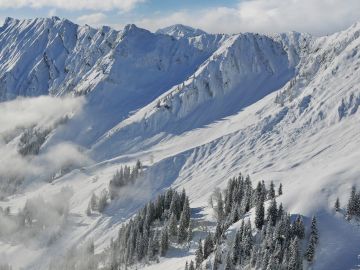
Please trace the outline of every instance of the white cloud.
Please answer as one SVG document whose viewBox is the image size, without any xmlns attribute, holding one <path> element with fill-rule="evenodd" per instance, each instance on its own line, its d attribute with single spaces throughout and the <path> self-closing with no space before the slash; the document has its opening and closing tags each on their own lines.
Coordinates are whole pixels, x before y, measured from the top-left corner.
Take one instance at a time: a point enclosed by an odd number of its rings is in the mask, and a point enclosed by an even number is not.
<svg viewBox="0 0 360 270">
<path fill-rule="evenodd" d="M 318 35 L 326 34 L 341 30 L 349 26 L 356 21 L 360 20 L 360 1 L 358 0 L 285 0 L 248 0 L 246 1 L 240 1 L 237 6 L 232 8 L 224 7 L 219 7 L 194 11 L 185 10 L 173 13 L 165 16 L 141 19 L 137 23 L 141 26 L 153 30 L 176 23 L 182 23 L 216 33 L 223 32 L 229 33 L 244 32 L 283 32 L 293 30 L 304 32 L 309 32 Z"/>
<path fill-rule="evenodd" d="M 98 26 L 102 24 L 104 24 L 105 21 L 107 16 L 103 13 L 99 12 L 100 13 L 96 13 L 88 14 L 78 17 L 77 20 L 80 24 L 87 24 L 93 26 Z"/>
<path fill-rule="evenodd" d="M 11 101 L 0 103 L 0 187 L 2 184 L 3 177 L 23 176 L 32 177 L 36 177 L 41 175 L 46 177 L 55 171 L 57 171 L 64 166 L 72 165 L 76 167 L 89 163 L 90 161 L 84 153 L 74 144 L 63 142 L 57 144 L 49 145 L 36 156 L 23 156 L 18 153 L 19 136 L 23 135 L 23 130 L 35 127 L 40 130 L 51 129 L 60 121 L 64 119 L 64 116 L 82 112 L 82 109 L 85 102 L 84 98 L 57 98 L 46 96 L 32 98 L 21 98 Z"/>
<path fill-rule="evenodd" d="M 0 8 L 21 8 L 26 7 L 37 8 L 41 8 L 45 7 L 62 9 L 69 10 L 97 10 L 106 11 L 110 10 L 115 9 L 122 11 L 129 11 L 134 8 L 137 4 L 146 1 L 144 0 L 83 0 L 70 1 L 66 0 L 11 0 L 13 1 L 5 0 L 0 0 Z"/>
</svg>

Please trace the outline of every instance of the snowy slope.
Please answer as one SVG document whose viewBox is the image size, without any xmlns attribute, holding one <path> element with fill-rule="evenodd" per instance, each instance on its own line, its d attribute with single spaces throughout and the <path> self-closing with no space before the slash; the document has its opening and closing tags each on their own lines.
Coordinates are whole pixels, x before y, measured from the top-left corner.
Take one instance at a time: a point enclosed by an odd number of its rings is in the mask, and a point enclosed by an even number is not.
<svg viewBox="0 0 360 270">
<path fill-rule="evenodd" d="M 0 70 L 2 78 L 1 91 L 3 99 L 12 98 L 20 94 L 32 96 L 47 93 L 61 95 L 66 92 L 87 93 L 84 109 L 49 137 L 42 151 L 59 142 L 67 140 L 89 147 L 88 153 L 95 161 L 93 165 L 74 170 L 50 183 L 38 182 L 0 204 L 15 210 L 23 206 L 27 199 L 41 195 L 50 199 L 64 187 L 72 189 L 69 221 L 61 230 L 61 236 L 50 247 L 39 243 L 0 243 L 1 258 L 12 263 L 16 268 L 45 269 L 51 257 L 59 255 L 72 246 L 93 238 L 98 253 L 108 245 L 111 237 L 116 237 L 119 226 L 151 198 L 168 187 L 185 188 L 191 199 L 191 204 L 205 220 L 213 220 L 207 203 L 208 197 L 216 187 L 224 187 L 227 179 L 241 172 L 250 174 L 254 180 L 283 182 L 285 194 L 280 198 L 289 212 L 303 214 L 308 218 L 317 213 L 320 231 L 320 244 L 314 269 L 352 269 L 356 264 L 359 253 L 360 230 L 332 210 L 337 195 L 344 207 L 352 184 L 359 185 L 360 169 L 358 165 L 360 158 L 360 75 L 360 23 L 331 36 L 317 38 L 294 32 L 274 35 L 242 34 L 230 36 L 212 36 L 182 27 L 171 27 L 156 35 L 129 24 L 121 33 L 107 28 L 104 38 L 100 30 L 77 26 L 69 22 L 55 18 L 42 20 L 27 21 L 7 20 L 0 32 L 2 45 Z M 104 213 L 87 217 L 85 211 L 92 192 L 100 193 L 108 184 L 113 173 L 123 164 L 133 164 L 139 158 L 146 166 L 145 178 L 132 188 L 125 190 L 120 200 L 110 205 Z M 42 48 L 51 48 L 53 68 L 71 66 L 71 73 L 41 78 L 53 69 L 44 64 L 43 50 L 31 58 L 28 54 L 30 44 L 49 39 Z M 143 269 L 183 269 L 186 260 L 193 256 L 192 250 L 179 254 L 173 250 L 160 263 Z M 95 48 L 102 48 L 111 37 L 116 45 L 92 59 L 94 67 L 84 67 L 79 59 L 86 59 L 86 46 L 93 43 Z M 60 33 L 78 33 L 73 41 L 63 42 Z M 72 45 L 69 56 L 64 48 Z M 18 253 L 27 254 L 19 261 Z M 67 88 L 71 80 L 75 89 Z M 99 67 L 107 67 L 102 74 Z"/>
<path fill-rule="evenodd" d="M 187 38 L 194 37 L 206 34 L 208 34 L 200 29 L 195 29 L 191 27 L 180 24 L 175 24 L 177 25 L 174 25 L 163 28 L 157 30 L 156 33 L 160 34 L 164 34 L 173 36 L 176 38 Z"/>
</svg>

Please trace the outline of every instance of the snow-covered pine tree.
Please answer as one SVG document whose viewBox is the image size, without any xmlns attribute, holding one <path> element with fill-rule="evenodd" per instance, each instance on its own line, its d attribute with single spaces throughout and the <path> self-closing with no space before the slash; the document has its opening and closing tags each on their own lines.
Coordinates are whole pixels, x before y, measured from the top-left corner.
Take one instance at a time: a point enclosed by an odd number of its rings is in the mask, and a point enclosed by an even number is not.
<svg viewBox="0 0 360 270">
<path fill-rule="evenodd" d="M 278 190 L 278 196 L 281 196 L 283 193 L 282 189 L 282 185 L 280 182 Z"/>
<path fill-rule="evenodd" d="M 265 212 L 264 207 L 264 201 L 263 201 L 261 196 L 260 196 L 258 201 L 257 202 L 255 212 L 255 224 L 257 229 L 261 229 L 264 224 L 264 216 Z"/>
<path fill-rule="evenodd" d="M 275 192 L 275 186 L 272 180 L 270 183 L 270 185 L 268 193 L 268 199 L 274 199 L 276 195 Z"/>
<path fill-rule="evenodd" d="M 169 236 L 171 237 L 173 236 L 174 238 L 177 234 L 177 223 L 176 214 L 172 213 L 169 220 L 168 224 L 168 228 Z"/>
<path fill-rule="evenodd" d="M 312 219 L 311 225 L 311 229 L 309 241 L 307 249 L 305 253 L 305 256 L 308 261 L 311 262 L 314 260 L 316 245 L 318 244 L 319 238 L 317 226 L 317 221 L 315 215 Z"/>
<path fill-rule="evenodd" d="M 215 231 L 214 239 L 215 243 L 220 243 L 222 236 L 222 231 L 223 231 L 221 222 L 217 222 L 217 225 Z"/>
<path fill-rule="evenodd" d="M 189 245 L 192 239 L 193 234 L 192 229 L 193 226 L 191 221 L 190 221 L 187 234 L 187 241 Z"/>
<path fill-rule="evenodd" d="M 340 201 L 338 197 L 337 198 L 334 205 L 335 211 L 338 211 L 336 212 L 340 211 Z"/>
<path fill-rule="evenodd" d="M 299 244 L 299 238 L 296 236 L 291 243 L 290 248 L 290 253 L 289 257 L 288 270 L 302 270 L 302 258 L 300 249 Z"/>
<path fill-rule="evenodd" d="M 356 212 L 356 187 L 354 186 L 352 186 L 351 192 L 347 207 L 347 212 L 346 216 L 349 221 Z"/>
<path fill-rule="evenodd" d="M 214 244 L 212 235 L 209 232 L 208 234 L 204 241 L 203 254 L 204 259 L 207 259 L 209 255 L 213 252 L 214 248 Z"/>
<path fill-rule="evenodd" d="M 203 251 L 202 242 L 200 238 L 198 242 L 198 247 L 195 253 L 195 263 L 196 269 L 198 269 L 203 261 L 204 259 L 204 255 Z"/>
<path fill-rule="evenodd" d="M 299 214 L 296 219 L 292 225 L 292 233 L 294 237 L 296 236 L 300 239 L 304 239 L 305 235 L 305 229 L 302 217 Z"/>
<path fill-rule="evenodd" d="M 238 230 L 236 233 L 232 249 L 232 259 L 233 265 L 236 265 L 241 263 L 241 253 L 242 249 L 241 245 L 242 241 L 242 236 L 240 231 Z"/>
<path fill-rule="evenodd" d="M 186 216 L 185 212 L 184 210 L 181 214 L 178 230 L 177 237 L 178 235 L 178 243 L 183 243 L 187 238 L 187 226 L 186 226 L 188 222 Z"/>
<path fill-rule="evenodd" d="M 160 254 L 163 258 L 165 256 L 167 251 L 169 247 L 169 242 L 168 229 L 166 228 L 165 227 L 162 231 L 160 239 Z"/>
<path fill-rule="evenodd" d="M 267 210 L 267 221 L 270 222 L 271 226 L 275 226 L 278 216 L 278 211 L 276 202 L 275 197 L 273 197 L 269 207 Z"/>
<path fill-rule="evenodd" d="M 282 203 L 280 203 L 277 214 L 277 220 L 281 220 L 282 217 L 284 213 L 284 211 Z"/>
</svg>

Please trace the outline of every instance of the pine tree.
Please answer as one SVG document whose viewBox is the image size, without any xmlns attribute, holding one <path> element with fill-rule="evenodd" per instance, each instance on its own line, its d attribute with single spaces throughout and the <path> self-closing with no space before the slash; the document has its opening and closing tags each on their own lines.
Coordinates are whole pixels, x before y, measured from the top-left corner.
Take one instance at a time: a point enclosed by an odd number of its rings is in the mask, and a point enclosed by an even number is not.
<svg viewBox="0 0 360 270">
<path fill-rule="evenodd" d="M 241 248 L 242 236 L 239 230 L 236 233 L 234 241 L 233 248 L 232 259 L 233 265 L 237 265 L 237 264 L 241 263 Z"/>
<path fill-rule="evenodd" d="M 203 261 L 204 259 L 204 255 L 202 245 L 201 239 L 199 239 L 198 246 L 198 247 L 195 253 L 195 263 L 196 269 L 198 269 Z"/>
<path fill-rule="evenodd" d="M 275 187 L 273 181 L 271 181 L 270 184 L 268 196 L 269 199 L 274 199 L 276 195 L 275 192 Z"/>
<path fill-rule="evenodd" d="M 297 237 L 295 237 L 290 246 L 290 254 L 289 259 L 288 270 L 302 270 L 302 259 L 300 250 L 299 245 L 299 238 Z"/>
<path fill-rule="evenodd" d="M 278 216 L 278 211 L 276 202 L 275 198 L 273 198 L 267 212 L 267 221 L 273 226 L 275 226 Z"/>
<path fill-rule="evenodd" d="M 281 219 L 284 213 L 284 211 L 282 203 L 281 202 L 278 209 L 277 218 L 278 220 L 282 220 Z"/>
<path fill-rule="evenodd" d="M 316 244 L 317 245 L 319 240 L 317 225 L 316 217 L 314 216 L 312 219 L 310 236 L 308 246 L 305 255 L 306 259 L 310 262 L 311 262 L 314 260 Z"/>
<path fill-rule="evenodd" d="M 347 210 L 347 218 L 349 221 L 356 212 L 356 187 L 354 186 L 352 186 L 351 193 L 348 203 Z"/>
<path fill-rule="evenodd" d="M 305 252 L 305 257 L 309 263 L 313 262 L 315 254 L 315 244 L 312 239 L 313 238 L 310 238 L 307 248 Z"/>
<path fill-rule="evenodd" d="M 192 222 L 190 222 L 189 225 L 187 235 L 187 241 L 190 245 L 190 243 L 192 239 L 193 234 L 192 229 Z"/>
<path fill-rule="evenodd" d="M 182 209 L 182 213 L 184 216 L 184 224 L 185 228 L 188 228 L 190 223 L 191 215 L 190 206 L 188 197 L 185 197 L 184 203 Z"/>
<path fill-rule="evenodd" d="M 280 197 L 283 193 L 282 188 L 282 184 L 280 183 L 278 190 L 278 194 Z"/>
<path fill-rule="evenodd" d="M 220 222 L 217 222 L 217 225 L 215 231 L 214 240 L 216 243 L 220 243 L 222 235 L 222 226 Z"/>
<path fill-rule="evenodd" d="M 334 207 L 337 212 L 340 211 L 340 202 L 338 196 L 337 199 L 336 199 Z"/>
<path fill-rule="evenodd" d="M 205 238 L 203 251 L 203 255 L 204 259 L 208 259 L 206 258 L 212 253 L 214 248 L 214 244 L 213 239 L 210 233 L 209 232 L 206 238 Z"/>
<path fill-rule="evenodd" d="M 319 239 L 317 225 L 317 220 L 315 216 L 313 216 L 311 224 L 311 231 L 310 235 L 313 239 L 315 244 L 318 244 Z"/>
<path fill-rule="evenodd" d="M 172 213 L 169 220 L 168 227 L 169 236 L 176 236 L 177 232 L 177 222 L 176 215 L 173 213 Z"/>
<path fill-rule="evenodd" d="M 178 230 L 178 234 L 177 232 L 178 238 L 178 243 L 183 243 L 187 238 L 187 231 L 186 222 L 187 224 L 186 218 L 183 211 L 181 215 Z"/>
<path fill-rule="evenodd" d="M 255 222 L 256 228 L 261 229 L 264 224 L 264 201 L 260 198 L 257 203 L 255 211 Z"/>
<path fill-rule="evenodd" d="M 154 240 L 150 237 L 148 242 L 147 251 L 147 257 L 149 261 L 153 260 L 155 256 L 155 244 Z"/>
<path fill-rule="evenodd" d="M 165 256 L 169 246 L 169 245 L 168 229 L 164 228 L 162 231 L 160 241 L 160 255 L 164 257 Z"/>
<path fill-rule="evenodd" d="M 296 236 L 300 239 L 304 239 L 305 235 L 305 229 L 303 221 L 300 215 L 298 215 L 292 226 L 292 233 L 294 237 Z"/>
</svg>

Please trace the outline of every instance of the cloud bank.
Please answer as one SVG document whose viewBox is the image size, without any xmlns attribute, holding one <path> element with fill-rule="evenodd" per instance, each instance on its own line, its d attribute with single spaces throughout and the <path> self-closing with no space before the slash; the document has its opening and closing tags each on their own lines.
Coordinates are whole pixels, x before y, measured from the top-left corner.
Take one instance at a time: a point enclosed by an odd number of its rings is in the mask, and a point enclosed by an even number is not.
<svg viewBox="0 0 360 270">
<path fill-rule="evenodd" d="M 235 7 L 217 7 L 208 9 L 194 10 L 185 10 L 176 12 L 163 16 L 148 17 L 137 21 L 139 26 L 153 30 L 177 23 L 181 23 L 205 30 L 214 33 L 263 32 L 261 33 L 278 32 L 284 32 L 293 30 L 301 32 L 308 32 L 317 35 L 324 35 L 338 31 L 346 28 L 355 22 L 360 20 L 360 1 L 356 0 L 300 0 L 247 0 L 239 2 Z"/>
<path fill-rule="evenodd" d="M 139 3 L 144 2 L 144 0 L 89 0 L 78 0 L 74 1 L 60 0 L 15 0 L 11 1 L 7 0 L 0 0 L 0 8 L 22 8 L 26 7 L 35 8 L 54 8 L 66 10 L 96 10 L 107 11 L 115 9 L 121 11 L 129 11 L 135 7 Z"/>
<path fill-rule="evenodd" d="M 12 182 L 35 179 L 41 179 L 48 180 L 61 170 L 82 166 L 91 163 L 90 159 L 83 152 L 78 146 L 68 142 L 60 142 L 53 145 L 46 145 L 46 141 L 39 140 L 40 150 L 38 154 L 25 155 L 19 152 L 19 145 L 24 134 L 29 134 L 28 139 L 25 143 L 30 145 L 38 139 L 31 131 L 47 131 L 39 134 L 46 134 L 43 136 L 51 136 L 52 132 L 66 122 L 67 117 L 77 113 L 81 113 L 84 102 L 84 98 L 57 98 L 46 96 L 34 98 L 20 98 L 12 101 L 0 103 L 0 195 L 2 191 L 11 193 L 13 189 L 17 184 Z"/>
</svg>

